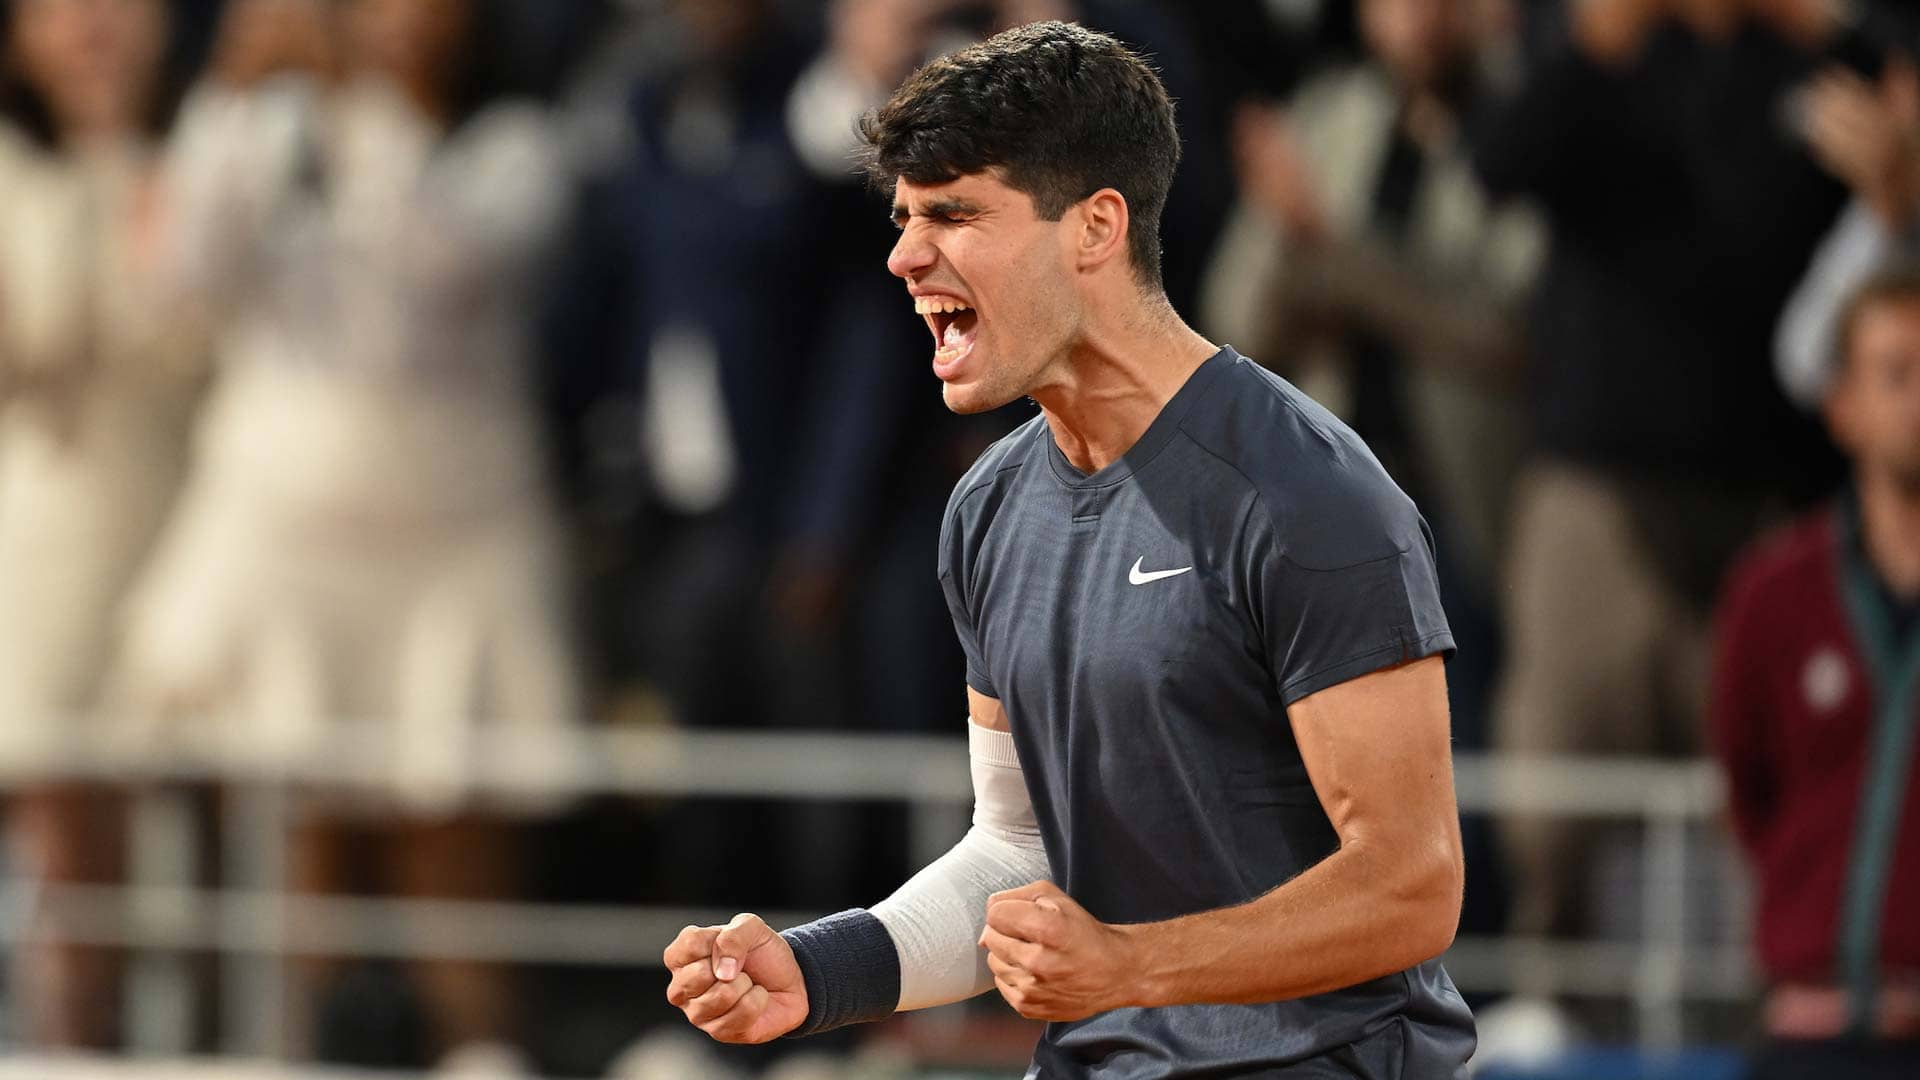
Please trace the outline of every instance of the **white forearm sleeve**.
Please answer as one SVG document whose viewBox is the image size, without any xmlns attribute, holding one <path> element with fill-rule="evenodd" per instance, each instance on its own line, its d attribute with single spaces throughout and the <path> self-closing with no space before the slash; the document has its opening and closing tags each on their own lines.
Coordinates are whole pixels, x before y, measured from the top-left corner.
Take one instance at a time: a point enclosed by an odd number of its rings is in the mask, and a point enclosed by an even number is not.
<svg viewBox="0 0 1920 1080">
<path fill-rule="evenodd" d="M 969 744 L 975 800 L 972 828 L 950 851 L 918 873 L 870 911 L 892 936 L 900 963 L 900 1010 L 925 1008 L 966 999 L 991 988 L 993 981 L 978 939 L 984 928 L 986 901 L 991 894 L 1048 877 L 1048 863 L 1011 734 L 986 729 L 969 720 Z"/>
</svg>

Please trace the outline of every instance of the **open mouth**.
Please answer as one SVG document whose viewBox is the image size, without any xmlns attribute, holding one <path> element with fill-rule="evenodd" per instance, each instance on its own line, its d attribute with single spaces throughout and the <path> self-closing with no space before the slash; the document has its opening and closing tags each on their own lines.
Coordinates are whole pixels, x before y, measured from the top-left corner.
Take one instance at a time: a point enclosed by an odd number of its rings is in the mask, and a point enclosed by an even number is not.
<svg viewBox="0 0 1920 1080">
<path fill-rule="evenodd" d="M 935 361 L 940 364 L 949 365 L 956 363 L 970 352 L 976 339 L 979 325 L 979 313 L 967 303 L 956 298 L 927 296 L 915 298 L 915 308 L 926 320 L 936 342 Z"/>
</svg>

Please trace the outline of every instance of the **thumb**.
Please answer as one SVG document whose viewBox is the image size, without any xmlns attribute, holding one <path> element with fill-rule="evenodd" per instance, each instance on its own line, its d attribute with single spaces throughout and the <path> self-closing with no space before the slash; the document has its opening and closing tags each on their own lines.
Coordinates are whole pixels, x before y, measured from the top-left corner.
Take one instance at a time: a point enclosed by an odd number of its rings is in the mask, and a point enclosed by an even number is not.
<svg viewBox="0 0 1920 1080">
<path fill-rule="evenodd" d="M 749 913 L 741 913 L 728 923 L 715 938 L 712 962 L 715 976 L 718 980 L 730 982 L 739 974 L 749 953 L 771 939 L 773 934 L 770 928 L 759 916 Z"/>
<path fill-rule="evenodd" d="M 1043 896 L 1062 895 L 1060 890 L 1049 880 L 1042 879 L 1014 889 L 1006 890 L 991 895 L 988 900 L 989 909 L 996 903 L 1010 901 L 1034 901 Z"/>
</svg>

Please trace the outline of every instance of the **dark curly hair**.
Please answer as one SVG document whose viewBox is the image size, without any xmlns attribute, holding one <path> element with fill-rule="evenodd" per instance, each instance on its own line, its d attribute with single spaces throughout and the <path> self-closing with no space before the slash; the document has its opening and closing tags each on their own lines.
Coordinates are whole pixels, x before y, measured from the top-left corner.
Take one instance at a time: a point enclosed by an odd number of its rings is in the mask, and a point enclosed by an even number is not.
<svg viewBox="0 0 1920 1080">
<path fill-rule="evenodd" d="M 1008 185 L 1031 196 L 1040 218 L 1058 221 L 1070 206 L 1105 187 L 1117 189 L 1130 207 L 1129 251 L 1136 274 L 1146 285 L 1161 287 L 1160 219 L 1180 153 L 1172 102 L 1151 66 L 1113 37 L 1074 24 L 1052 21 L 1023 25 L 928 63 L 912 74 L 885 104 L 862 118 L 859 129 L 866 145 L 862 163 L 875 185 L 888 191 L 900 176 L 916 184 L 935 184 L 998 167 Z"/>
</svg>

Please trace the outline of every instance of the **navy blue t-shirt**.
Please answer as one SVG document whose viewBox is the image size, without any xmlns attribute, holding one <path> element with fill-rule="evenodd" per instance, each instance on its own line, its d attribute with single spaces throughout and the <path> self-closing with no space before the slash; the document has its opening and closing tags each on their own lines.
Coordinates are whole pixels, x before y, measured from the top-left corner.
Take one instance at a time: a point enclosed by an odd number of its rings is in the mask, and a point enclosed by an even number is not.
<svg viewBox="0 0 1920 1080">
<path fill-rule="evenodd" d="M 1056 883 L 1100 920 L 1121 923 L 1152 921 L 1248 902 L 1332 854 L 1339 842 L 1311 784 L 1286 716 L 1286 706 L 1325 687 L 1407 660 L 1451 651 L 1426 523 L 1355 434 L 1284 380 L 1224 347 L 1201 365 L 1124 457 L 1089 476 L 1070 465 L 1039 416 L 988 449 L 954 491 L 943 526 L 939 569 L 974 690 L 1002 701 L 1008 715 Z M 1474 1046 L 1473 1019 L 1437 960 L 1351 988 L 1288 1002 L 1117 1010 L 1077 1022 L 1049 1024 L 1029 1078 L 1123 1080 L 1158 1078 L 1456 1077 Z"/>
</svg>

